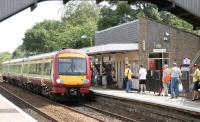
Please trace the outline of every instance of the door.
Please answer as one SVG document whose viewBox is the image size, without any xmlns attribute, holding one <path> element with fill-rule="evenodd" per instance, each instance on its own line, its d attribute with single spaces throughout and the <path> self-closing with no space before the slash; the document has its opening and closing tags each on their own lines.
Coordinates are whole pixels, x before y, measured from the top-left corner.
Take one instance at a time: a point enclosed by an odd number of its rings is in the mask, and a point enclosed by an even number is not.
<svg viewBox="0 0 200 122">
<path fill-rule="evenodd" d="M 149 53 L 148 63 L 147 78 L 147 90 L 151 91 L 158 92 L 162 86 L 162 69 L 165 64 L 168 64 L 169 66 L 169 59 L 170 61 L 169 54 L 170 53 Z"/>
</svg>

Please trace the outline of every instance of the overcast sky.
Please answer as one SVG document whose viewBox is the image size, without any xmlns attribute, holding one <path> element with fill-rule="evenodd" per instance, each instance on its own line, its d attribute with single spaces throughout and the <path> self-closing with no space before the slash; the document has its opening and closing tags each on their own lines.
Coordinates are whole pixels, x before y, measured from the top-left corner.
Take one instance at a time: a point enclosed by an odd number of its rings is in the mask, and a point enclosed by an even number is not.
<svg viewBox="0 0 200 122">
<path fill-rule="evenodd" d="M 37 8 L 33 11 L 31 13 L 30 8 L 29 8 L 21 12 L 16 15 L 9 18 L 8 19 L 1 22 L 0 23 L 0 52 L 8 51 L 12 53 L 17 47 L 23 43 L 22 38 L 24 38 L 24 34 L 28 28 L 29 30 L 33 25 L 46 19 L 50 19 L 59 20 L 62 12 L 63 5 L 61 1 L 49 1 L 47 2 L 43 2 L 38 4 Z"/>
</svg>

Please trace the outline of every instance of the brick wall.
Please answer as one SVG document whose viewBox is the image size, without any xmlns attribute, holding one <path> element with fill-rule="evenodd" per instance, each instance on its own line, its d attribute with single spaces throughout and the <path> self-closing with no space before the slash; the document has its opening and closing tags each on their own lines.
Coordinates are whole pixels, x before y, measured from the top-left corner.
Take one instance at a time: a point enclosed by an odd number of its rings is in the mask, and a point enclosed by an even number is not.
<svg viewBox="0 0 200 122">
<path fill-rule="evenodd" d="M 161 48 L 167 49 L 168 52 L 169 50 L 170 56 L 170 63 L 176 62 L 178 65 L 182 64 L 182 60 L 186 57 L 191 59 L 192 60 L 193 59 L 200 48 L 200 37 L 194 34 L 187 32 L 184 31 L 174 27 L 167 25 L 154 21 L 144 18 L 140 18 L 139 21 L 139 51 L 140 57 L 139 57 L 141 65 L 142 64 L 146 64 L 147 66 L 148 53 L 153 52 L 153 50 L 155 47 L 155 43 L 159 43 L 163 46 Z M 166 32 L 170 34 L 169 39 L 168 41 L 164 41 L 163 38 L 164 37 Z M 145 51 L 143 51 L 142 41 L 145 40 Z"/>
</svg>

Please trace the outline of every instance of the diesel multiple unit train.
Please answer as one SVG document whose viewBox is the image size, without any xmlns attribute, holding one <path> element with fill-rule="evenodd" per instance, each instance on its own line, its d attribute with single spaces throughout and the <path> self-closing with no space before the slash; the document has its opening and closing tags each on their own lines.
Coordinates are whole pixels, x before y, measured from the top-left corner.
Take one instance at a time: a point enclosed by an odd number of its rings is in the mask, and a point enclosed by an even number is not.
<svg viewBox="0 0 200 122">
<path fill-rule="evenodd" d="M 2 63 L 3 68 L 2 69 L 2 74 L 3 80 L 10 82 L 19 86 L 33 91 L 49 97 L 52 99 L 64 99 L 70 96 L 78 96 L 84 94 L 89 94 L 89 88 L 91 84 L 91 75 L 89 57 L 85 54 L 77 50 L 73 49 L 65 49 L 63 50 L 50 53 L 42 54 L 29 57 L 7 61 Z"/>
</svg>

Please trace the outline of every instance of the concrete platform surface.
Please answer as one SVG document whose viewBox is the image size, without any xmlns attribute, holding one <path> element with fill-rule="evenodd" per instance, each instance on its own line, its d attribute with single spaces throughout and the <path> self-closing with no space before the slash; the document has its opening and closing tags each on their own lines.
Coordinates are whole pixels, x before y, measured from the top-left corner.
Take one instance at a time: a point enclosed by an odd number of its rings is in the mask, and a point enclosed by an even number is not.
<svg viewBox="0 0 200 122">
<path fill-rule="evenodd" d="M 16 106 L 11 102 L 4 97 L 0 94 L 0 122 L 37 122 L 37 121 L 22 110 Z"/>
<path fill-rule="evenodd" d="M 90 90 L 96 93 L 107 95 L 109 95 L 122 98 L 136 100 L 150 103 L 154 104 L 158 104 L 166 106 L 174 107 L 179 109 L 183 109 L 187 111 L 188 110 L 192 112 L 200 112 L 200 100 L 193 101 L 185 98 L 183 97 L 178 97 L 176 100 L 175 98 L 171 99 L 170 95 L 168 96 L 157 96 L 152 92 L 147 91 L 146 93 L 142 93 L 138 94 L 137 91 L 133 91 L 127 94 L 125 90 L 117 90 L 107 89 L 91 87 Z"/>
</svg>

